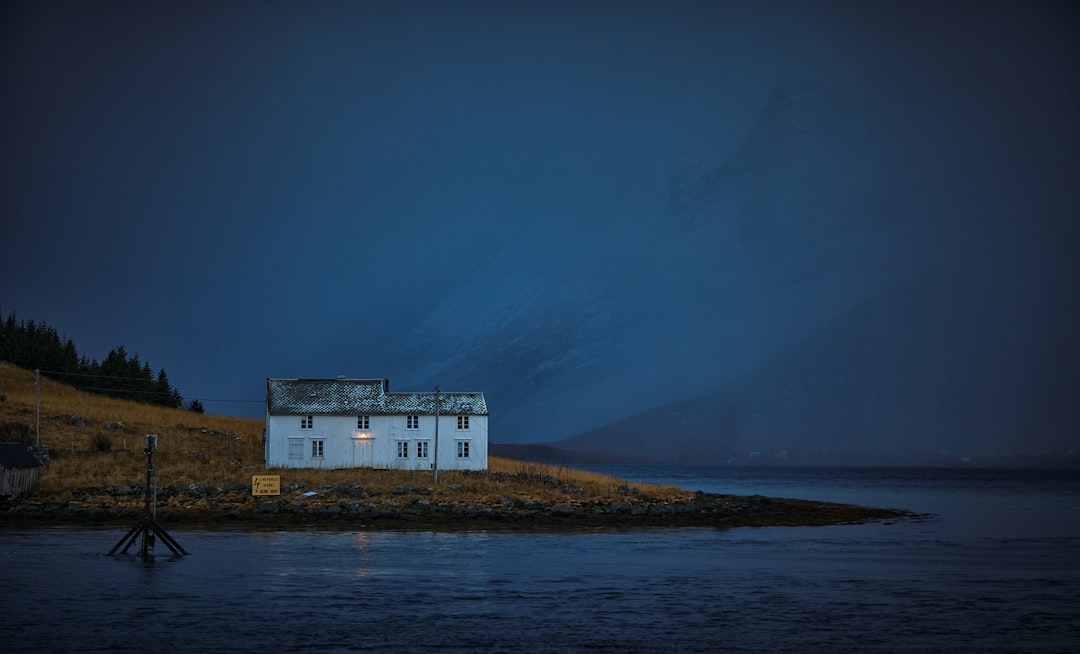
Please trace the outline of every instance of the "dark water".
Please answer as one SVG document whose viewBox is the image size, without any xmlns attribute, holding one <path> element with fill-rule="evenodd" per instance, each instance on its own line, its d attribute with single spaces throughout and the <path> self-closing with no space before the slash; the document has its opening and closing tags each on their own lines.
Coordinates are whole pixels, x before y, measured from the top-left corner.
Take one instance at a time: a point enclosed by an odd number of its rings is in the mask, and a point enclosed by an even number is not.
<svg viewBox="0 0 1080 654">
<path fill-rule="evenodd" d="M 630 481 L 673 483 L 707 491 L 809 498 L 901 507 L 938 514 L 928 521 L 818 528 L 700 529 L 534 533 L 472 532 L 454 533 L 321 530 L 215 532 L 174 530 L 174 535 L 192 555 L 174 560 L 163 546 L 153 561 L 103 555 L 122 536 L 122 529 L 0 527 L 0 652 L 186 651 L 199 652 L 493 651 L 732 652 L 1074 652 L 1080 643 L 1080 477 L 1074 472 L 610 467 Z"/>
</svg>

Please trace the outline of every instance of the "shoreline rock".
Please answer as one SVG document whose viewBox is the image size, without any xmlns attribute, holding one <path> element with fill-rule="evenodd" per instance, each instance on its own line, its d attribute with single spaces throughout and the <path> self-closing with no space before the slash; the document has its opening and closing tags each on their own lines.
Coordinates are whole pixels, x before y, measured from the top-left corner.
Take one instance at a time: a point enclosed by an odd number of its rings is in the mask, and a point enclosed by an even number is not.
<svg viewBox="0 0 1080 654">
<path fill-rule="evenodd" d="M 906 510 L 877 508 L 807 500 L 697 493 L 680 500 L 668 501 L 641 495 L 598 498 L 568 497 L 556 501 L 502 497 L 494 499 L 438 496 L 429 493 L 333 492 L 313 492 L 259 499 L 237 489 L 200 489 L 160 494 L 155 516 L 162 525 L 248 525 L 255 527 L 310 525 L 336 525 L 363 528 L 510 528 L 680 527 L 819 526 L 916 519 L 925 517 Z M 72 492 L 74 499 L 28 498 L 0 504 L 0 522 L 84 524 L 131 523 L 143 515 L 142 491 L 135 486 L 93 492 Z"/>
</svg>

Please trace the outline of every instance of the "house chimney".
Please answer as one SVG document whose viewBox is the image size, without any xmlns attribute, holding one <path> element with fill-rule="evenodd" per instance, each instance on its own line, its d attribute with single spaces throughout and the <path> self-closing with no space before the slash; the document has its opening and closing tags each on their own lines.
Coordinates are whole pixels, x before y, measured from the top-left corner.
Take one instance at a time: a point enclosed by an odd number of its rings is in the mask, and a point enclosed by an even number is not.
<svg viewBox="0 0 1080 654">
<path fill-rule="evenodd" d="M 383 393 L 389 393 L 389 386 L 390 380 L 387 378 L 383 380 Z"/>
</svg>

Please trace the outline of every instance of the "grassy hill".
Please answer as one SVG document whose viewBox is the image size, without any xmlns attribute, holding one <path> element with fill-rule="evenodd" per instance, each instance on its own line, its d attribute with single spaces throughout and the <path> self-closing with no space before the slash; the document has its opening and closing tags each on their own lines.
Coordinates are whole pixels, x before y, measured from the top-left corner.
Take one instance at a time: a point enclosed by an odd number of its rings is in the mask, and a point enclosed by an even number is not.
<svg viewBox="0 0 1080 654">
<path fill-rule="evenodd" d="M 82 392 L 54 380 L 40 379 L 40 443 L 49 447 L 51 464 L 44 470 L 38 495 L 49 497 L 69 496 L 72 488 L 81 492 L 120 485 L 141 484 L 145 479 L 144 436 L 151 433 L 159 435 L 155 455 L 160 485 L 186 487 L 193 484 L 218 487 L 250 486 L 252 475 L 268 473 L 264 465 L 262 438 L 264 423 L 259 420 L 195 413 Z M 562 484 L 583 488 L 588 496 L 612 495 L 624 482 L 600 474 L 491 457 L 490 471 L 516 475 L 516 492 L 540 499 L 555 499 Z M 22 440 L 32 445 L 36 434 L 34 373 L 0 361 L 0 441 Z M 389 489 L 407 484 L 431 485 L 432 475 L 428 472 L 365 469 L 319 470 L 274 469 L 268 472 L 280 475 L 282 487 L 327 488 L 342 484 L 358 484 L 368 488 Z M 503 475 L 496 484 L 487 475 L 445 471 L 440 474 L 440 484 L 482 495 L 508 492 Z M 651 490 L 665 496 L 686 495 L 673 487 L 656 487 Z M 525 483 L 532 476 L 547 483 Z"/>
</svg>

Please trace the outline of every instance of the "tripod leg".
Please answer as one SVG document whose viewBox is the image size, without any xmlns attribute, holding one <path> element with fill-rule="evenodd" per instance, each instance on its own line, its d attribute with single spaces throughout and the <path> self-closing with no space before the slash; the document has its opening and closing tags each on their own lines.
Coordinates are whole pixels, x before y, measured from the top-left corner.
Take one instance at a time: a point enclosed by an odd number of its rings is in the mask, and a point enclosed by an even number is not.
<svg viewBox="0 0 1080 654">
<path fill-rule="evenodd" d="M 141 525 L 141 522 L 130 529 L 120 540 L 106 555 L 111 556 L 131 537 L 137 532 Z M 124 553 L 126 553 L 127 547 L 124 548 Z M 127 546 L 130 547 L 130 542 Z"/>
<path fill-rule="evenodd" d="M 155 532 L 166 545 L 173 553 L 175 555 L 184 555 L 188 554 L 179 543 L 168 534 L 164 528 L 163 528 L 155 522 L 151 522 L 152 525 Z"/>
<path fill-rule="evenodd" d="M 135 531 L 127 543 L 122 550 L 122 553 L 126 554 L 129 548 L 135 543 L 138 538 L 140 534 L 144 533 L 146 526 L 144 522 L 140 522 L 137 526 Z"/>
</svg>

